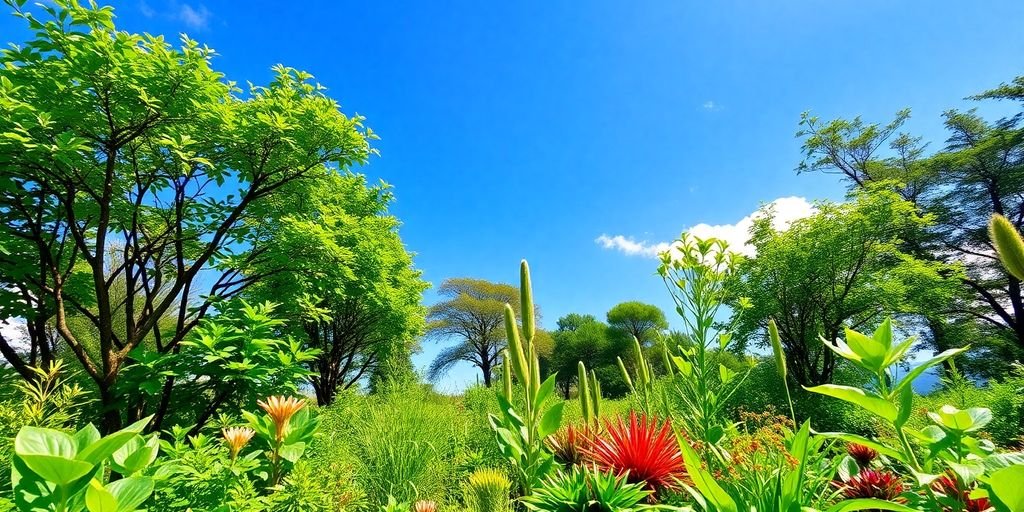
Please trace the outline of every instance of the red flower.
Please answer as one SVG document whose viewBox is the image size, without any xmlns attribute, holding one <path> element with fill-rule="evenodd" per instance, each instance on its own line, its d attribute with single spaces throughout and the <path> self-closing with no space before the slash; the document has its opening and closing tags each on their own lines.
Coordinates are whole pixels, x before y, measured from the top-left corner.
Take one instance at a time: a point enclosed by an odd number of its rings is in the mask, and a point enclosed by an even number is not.
<svg viewBox="0 0 1024 512">
<path fill-rule="evenodd" d="M 963 506 L 961 509 L 967 512 L 984 512 L 990 510 L 992 506 L 988 498 L 983 497 L 975 499 L 969 497 L 971 489 L 967 488 L 962 488 L 959 484 L 955 476 L 947 473 L 933 482 L 932 487 L 935 491 L 940 493 L 950 498 L 958 499 Z M 947 507 L 943 510 L 952 511 L 952 508 Z"/>
<path fill-rule="evenodd" d="M 872 461 L 878 457 L 878 452 L 866 446 L 855 443 L 849 443 L 847 446 L 847 452 L 857 463 L 861 468 L 865 468 L 869 466 Z"/>
<path fill-rule="evenodd" d="M 890 501 L 901 502 L 899 495 L 904 491 L 904 484 L 900 478 L 889 472 L 883 472 L 870 469 L 863 469 L 858 474 L 847 481 L 838 484 L 844 496 L 851 499 L 862 498 L 873 498 Z"/>
<path fill-rule="evenodd" d="M 660 425 L 656 419 L 638 416 L 632 411 L 627 425 L 619 417 L 615 423 L 606 420 L 605 435 L 595 437 L 585 453 L 603 470 L 611 470 L 621 475 L 628 471 L 628 481 L 632 483 L 644 483 L 648 489 L 655 491 L 666 488 L 675 489 L 679 487 L 678 481 L 686 477 L 684 462 L 675 436 L 668 420 Z"/>
</svg>

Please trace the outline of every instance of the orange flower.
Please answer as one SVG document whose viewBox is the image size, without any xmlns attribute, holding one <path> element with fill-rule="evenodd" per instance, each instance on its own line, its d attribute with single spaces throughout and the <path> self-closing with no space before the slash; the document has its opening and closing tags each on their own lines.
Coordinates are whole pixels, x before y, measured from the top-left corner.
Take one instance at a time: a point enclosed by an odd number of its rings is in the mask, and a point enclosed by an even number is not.
<svg viewBox="0 0 1024 512">
<path fill-rule="evenodd" d="M 424 500 L 420 500 L 415 503 L 413 507 L 413 512 L 436 512 L 437 508 L 436 502 L 432 501 Z"/>
<path fill-rule="evenodd" d="M 224 429 L 222 433 L 231 453 L 231 459 L 234 460 L 238 454 L 251 439 L 255 433 L 253 429 L 246 427 L 233 427 Z"/>
<path fill-rule="evenodd" d="M 257 403 L 271 418 L 274 422 L 276 427 L 276 438 L 279 442 L 284 438 L 284 434 L 293 415 L 305 406 L 305 401 L 292 397 L 276 396 L 272 396 L 267 398 L 266 402 L 262 401 L 257 401 Z"/>
</svg>

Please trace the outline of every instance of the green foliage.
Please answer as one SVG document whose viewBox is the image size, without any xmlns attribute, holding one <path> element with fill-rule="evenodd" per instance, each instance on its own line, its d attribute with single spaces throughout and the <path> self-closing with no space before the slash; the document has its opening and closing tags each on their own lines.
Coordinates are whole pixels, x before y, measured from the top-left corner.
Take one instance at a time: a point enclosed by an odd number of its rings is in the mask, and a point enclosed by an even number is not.
<svg viewBox="0 0 1024 512">
<path fill-rule="evenodd" d="M 907 423 L 913 428 L 922 429 L 927 425 L 927 416 L 918 411 L 938 410 L 943 404 L 950 404 L 962 409 L 977 407 L 986 407 L 992 410 L 993 420 L 983 428 L 983 435 L 1000 446 L 1010 448 L 1024 446 L 1024 367 L 1019 364 L 1012 367 L 1011 373 L 998 380 L 991 380 L 980 386 L 966 378 L 954 367 L 947 371 L 947 376 L 942 379 L 942 388 L 927 395 L 915 399 L 915 413 Z"/>
<path fill-rule="evenodd" d="M 174 427 L 170 433 L 172 439 L 160 442 L 162 455 L 153 474 L 160 483 L 153 502 L 164 511 L 206 510 L 221 512 L 240 512 L 274 510 L 292 510 L 329 511 L 334 510 L 320 490 L 310 487 L 317 482 L 309 477 L 315 473 L 299 459 L 306 453 L 306 448 L 312 441 L 319 424 L 319 417 L 295 401 L 285 401 L 290 407 L 282 407 L 279 401 L 269 399 L 261 404 L 268 405 L 266 414 L 258 415 L 243 411 L 247 425 L 222 430 L 223 438 L 220 442 L 204 433 L 189 436 L 186 428 Z M 232 431 L 248 433 L 243 438 L 232 437 Z"/>
<path fill-rule="evenodd" d="M 844 358 L 870 371 L 874 378 L 869 389 L 848 386 L 824 385 L 807 389 L 852 403 L 889 423 L 894 429 L 898 443 L 895 447 L 850 434 L 832 433 L 823 435 L 857 443 L 872 449 L 901 465 L 914 476 L 919 493 L 911 495 L 911 503 L 933 509 L 942 509 L 944 498 L 935 492 L 934 483 L 945 475 L 954 482 L 957 489 L 978 489 L 970 495 L 991 496 L 994 502 L 1000 502 L 999 494 L 1007 492 L 1005 488 L 993 487 L 993 478 L 1000 470 L 1024 465 L 1024 453 L 997 454 L 992 443 L 974 436 L 992 420 L 991 410 L 984 408 L 960 409 L 948 404 L 927 413 L 930 424 L 919 431 L 906 425 L 914 410 L 912 382 L 926 370 L 966 350 L 965 348 L 946 351 L 914 368 L 897 383 L 892 381 L 892 367 L 901 361 L 911 340 L 894 344 L 891 322 L 887 319 L 871 337 L 848 329 L 846 341 L 828 347 Z"/>
<path fill-rule="evenodd" d="M 683 510 L 667 506 L 653 506 L 642 503 L 651 492 L 644 489 L 642 484 L 635 484 L 627 482 L 627 475 L 617 475 L 613 472 L 602 472 L 594 468 L 573 467 L 565 471 L 560 471 L 544 480 L 541 486 L 537 488 L 534 494 L 525 498 L 524 503 L 529 510 L 540 512 L 574 512 L 587 511 L 610 512 L 630 512 L 659 509 L 666 510 Z"/>
<path fill-rule="evenodd" d="M 863 435 L 886 434 L 888 429 L 877 418 L 850 403 L 836 400 L 796 387 L 790 390 L 796 421 L 813 420 L 813 427 L 819 431 L 830 431 L 841 430 Z M 742 413 L 772 412 L 789 413 L 786 389 L 781 384 L 773 358 L 761 358 L 756 361 L 747 378 L 739 387 L 728 406 L 729 416 L 737 419 Z M 866 386 L 869 380 L 850 363 L 839 363 L 836 368 L 833 383 L 851 386 Z"/>
<path fill-rule="evenodd" d="M 598 372 L 614 369 L 615 359 L 620 352 L 619 344 L 612 340 L 608 325 L 589 315 L 571 313 L 558 320 L 557 327 L 552 333 L 554 344 L 548 367 L 551 373 L 557 373 L 559 386 L 564 396 L 569 397 L 572 385 L 575 381 L 578 387 L 578 364 L 582 362 L 587 368 Z M 615 380 L 622 380 L 617 376 Z M 601 379 L 607 383 L 608 379 Z"/>
<path fill-rule="evenodd" d="M 19 317 L 53 327 L 100 391 L 106 430 L 146 413 L 137 406 L 160 409 L 165 399 L 124 407 L 114 389 L 124 365 L 142 358 L 137 349 L 172 354 L 197 321 L 224 299 L 240 294 L 257 277 L 245 273 L 267 250 L 261 231 L 246 220 L 264 217 L 272 198 L 288 185 L 367 162 L 373 133 L 362 125 L 361 117 L 346 117 L 308 73 L 277 65 L 272 82 L 264 86 L 252 85 L 244 91 L 210 66 L 214 51 L 184 36 L 176 48 L 162 36 L 116 31 L 113 8 L 65 0 L 53 4 L 28 8 L 8 2 L 31 32 L 31 40 L 5 48 L 0 55 L 0 158 L 4 163 L 0 199 L 0 319 Z M 77 314 L 96 331 L 94 348 L 69 328 L 67 320 Z M 7 339 L 0 339 L 15 368 L 25 368 Z M 32 273 L 52 276 L 45 285 L 25 277 Z M 173 325 L 163 333 L 160 323 L 173 317 Z M 31 305 L 19 301 L 26 294 L 37 299 Z M 35 348 L 44 348 L 42 339 L 33 339 Z M 115 251 L 123 255 L 119 261 L 109 256 Z"/>
<path fill-rule="evenodd" d="M 159 450 L 158 438 L 154 435 L 144 439 L 140 434 L 149 422 L 148 418 L 103 438 L 91 423 L 73 434 L 51 429 L 30 426 L 22 427 L 15 439 L 11 479 L 14 491 L 14 503 L 22 510 L 76 511 L 101 512 L 111 510 L 136 511 L 145 502 L 153 491 L 155 484 L 153 479 L 142 474 L 156 458 Z M 124 477 L 105 484 L 107 467 Z"/>
<path fill-rule="evenodd" d="M 402 370 L 395 365 L 414 348 L 414 341 L 423 330 L 425 310 L 421 305 L 423 292 L 427 287 L 398 234 L 399 221 L 387 212 L 393 196 L 387 183 L 369 187 L 363 175 L 331 173 L 288 185 L 270 205 L 272 225 L 268 226 L 265 218 L 260 218 L 258 228 L 266 234 L 267 252 L 247 273 L 260 277 L 245 294 L 257 301 L 271 301 L 280 304 L 279 313 L 287 321 L 292 333 L 320 352 L 318 357 L 306 364 L 314 374 L 311 381 L 320 406 L 329 404 L 339 390 L 350 387 L 372 372 L 380 379 L 389 379 L 388 372 Z"/>
<path fill-rule="evenodd" d="M 553 374 L 542 382 L 540 375 L 540 365 L 537 347 L 534 342 L 536 332 L 529 269 L 527 262 L 523 260 L 520 269 L 521 282 L 520 286 L 521 302 L 525 316 L 523 320 L 522 339 L 511 304 L 505 304 L 505 324 L 508 347 L 503 353 L 503 391 L 497 395 L 500 408 L 500 414 L 490 416 L 491 425 L 497 435 L 498 444 L 505 456 L 512 462 L 519 487 L 523 495 L 529 496 L 542 479 L 556 466 L 556 462 L 544 443 L 545 438 L 557 431 L 561 423 L 564 403 L 558 401 L 546 408 L 545 404 L 553 395 L 556 378 Z M 513 405 L 516 390 L 523 399 L 521 409 Z"/>
<path fill-rule="evenodd" d="M 922 340 L 938 352 L 970 342 L 976 347 L 964 365 L 975 374 L 990 377 L 1004 373 L 1009 362 L 1020 359 L 1024 344 L 1024 330 L 1019 329 L 1024 309 L 1016 264 L 1003 267 L 992 249 L 988 232 L 992 214 L 1005 214 L 1009 225 L 1003 225 L 1003 232 L 1020 231 L 1024 219 L 1017 214 L 1024 204 L 1020 191 L 1024 183 L 1024 167 L 1021 158 L 1024 139 L 1020 113 L 989 122 L 974 109 L 964 111 L 952 109 L 942 113 L 948 135 L 935 153 L 927 153 L 928 142 L 900 130 L 910 115 L 909 110 L 902 110 L 887 124 L 866 123 L 859 118 L 824 121 L 805 113 L 800 121 L 805 159 L 798 170 L 840 174 L 852 190 L 869 190 L 878 186 L 889 187 L 932 220 L 926 229 L 902 238 L 901 250 L 923 260 L 962 264 L 966 268 L 956 295 L 948 302 L 934 302 L 942 308 L 927 313 L 928 336 Z M 970 99 L 1021 99 L 1020 85 L 1024 79 L 1018 77 L 1012 82 Z"/>
<path fill-rule="evenodd" d="M 746 260 L 741 266 L 735 296 L 744 297 L 748 306 L 737 319 L 737 336 L 769 342 L 763 335 L 769 318 L 775 319 L 790 376 L 800 385 L 816 385 L 831 382 L 837 359 L 818 342 L 819 335 L 831 340 L 838 338 L 845 325 L 869 325 L 886 315 L 930 315 L 950 302 L 960 284 L 959 266 L 921 259 L 903 250 L 903 241 L 916 236 L 932 222 L 931 217 L 921 215 L 915 206 L 890 190 L 876 187 L 854 193 L 849 203 L 818 203 L 814 215 L 795 221 L 784 231 L 777 230 L 774 215 L 770 210 L 753 224 L 751 244 L 757 249 L 757 257 Z"/>
<path fill-rule="evenodd" d="M 310 374 L 305 365 L 317 356 L 318 349 L 305 349 L 297 338 L 279 335 L 284 323 L 276 313 L 276 305 L 271 303 L 251 304 L 241 300 L 224 305 L 220 313 L 201 322 L 180 345 L 180 351 L 155 358 L 146 357 L 149 352 L 139 351 L 139 361 L 126 369 L 125 384 L 138 387 L 154 398 L 160 397 L 166 376 L 173 377 L 177 383 L 173 406 L 177 411 L 196 411 L 195 416 L 183 416 L 175 419 L 195 423 L 194 433 L 219 412 L 228 409 L 254 408 L 258 398 L 280 393 L 296 393 L 300 385 Z"/>
</svg>

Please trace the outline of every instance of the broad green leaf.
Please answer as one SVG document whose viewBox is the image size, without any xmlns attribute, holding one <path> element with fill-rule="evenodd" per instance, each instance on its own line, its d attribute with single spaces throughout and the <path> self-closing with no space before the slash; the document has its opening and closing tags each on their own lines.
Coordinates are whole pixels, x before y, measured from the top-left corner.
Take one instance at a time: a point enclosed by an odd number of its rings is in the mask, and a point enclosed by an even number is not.
<svg viewBox="0 0 1024 512">
<path fill-rule="evenodd" d="M 88 474 L 94 469 L 93 465 L 84 462 L 57 456 L 43 455 L 18 455 L 27 467 L 41 477 L 51 482 L 64 486 L 68 485 Z"/>
<path fill-rule="evenodd" d="M 847 512 L 871 510 L 882 510 L 898 512 L 918 512 L 918 509 L 908 507 L 908 506 L 887 501 L 871 498 L 862 498 L 843 501 L 828 509 L 827 512 Z"/>
<path fill-rule="evenodd" d="M 990 471 L 996 470 L 1015 465 L 1024 465 L 1024 452 L 1009 452 L 996 454 L 985 457 L 982 461 L 986 468 Z"/>
<path fill-rule="evenodd" d="M 951 430 L 961 432 L 971 432 L 979 430 L 989 423 L 992 419 L 992 414 L 990 409 L 984 408 L 971 408 L 964 410 L 959 409 L 951 405 L 947 404 L 942 406 L 938 412 L 929 411 L 928 416 L 932 421 L 939 425 Z"/>
<path fill-rule="evenodd" d="M 113 468 L 123 475 L 129 476 L 144 469 L 155 460 L 159 452 L 159 439 L 155 436 L 151 436 L 147 441 L 140 436 L 136 435 L 131 440 L 123 445 L 116 451 L 112 454 Z"/>
<path fill-rule="evenodd" d="M 892 403 L 877 395 L 856 387 L 830 384 L 826 384 L 812 387 L 805 387 L 806 390 L 812 392 L 834 397 L 857 405 L 866 410 L 893 423 L 898 417 L 898 412 L 896 408 Z"/>
<path fill-rule="evenodd" d="M 85 503 L 89 512 L 118 512 L 118 501 L 113 494 L 103 487 L 99 481 L 92 479 L 87 489 L 85 496 Z"/>
<path fill-rule="evenodd" d="M 903 388 L 899 395 L 900 404 L 897 418 L 894 422 L 894 426 L 898 429 L 902 427 L 910 418 L 913 410 L 913 406 L 914 392 L 912 387 L 908 386 Z"/>
<path fill-rule="evenodd" d="M 290 462 L 293 463 L 297 462 L 301 457 L 305 450 L 306 444 L 303 442 L 288 443 L 281 447 L 280 452 L 281 457 Z"/>
<path fill-rule="evenodd" d="M 539 433 L 541 438 L 544 438 L 558 430 L 562 419 L 563 409 L 565 402 L 558 402 L 551 407 L 542 417 L 539 427 Z"/>
<path fill-rule="evenodd" d="M 101 439 L 101 435 L 97 428 L 91 423 L 77 431 L 73 436 L 79 456 L 85 448 Z"/>
<path fill-rule="evenodd" d="M 128 477 L 111 483 L 106 486 L 107 490 L 116 497 L 118 504 L 117 512 L 133 512 L 149 498 L 153 491 L 155 484 L 152 478 L 145 477 Z"/>
<path fill-rule="evenodd" d="M 70 435 L 56 430 L 31 426 L 26 426 L 21 429 L 16 436 L 14 444 L 14 451 L 21 456 L 32 455 L 43 455 L 74 459 L 77 452 L 77 443 Z"/>
<path fill-rule="evenodd" d="M 552 395 L 556 382 L 556 376 L 553 374 L 547 378 L 540 387 L 537 394 L 537 399 L 535 403 L 538 405 L 542 404 Z"/>
<path fill-rule="evenodd" d="M 718 485 L 713 476 L 703 469 L 700 458 L 686 440 L 677 435 L 678 441 L 689 476 L 699 492 L 701 497 L 711 504 L 720 512 L 739 512 L 736 503 L 722 487 Z"/>
<path fill-rule="evenodd" d="M 877 340 L 846 327 L 846 344 L 850 350 L 859 356 L 863 365 L 874 372 L 880 371 L 883 367 L 888 348 Z"/>
<path fill-rule="evenodd" d="M 837 473 L 841 481 L 844 482 L 848 481 L 852 477 L 856 476 L 860 471 L 859 465 L 857 463 L 850 455 L 844 455 L 839 464 L 837 469 Z"/>
<path fill-rule="evenodd" d="M 78 455 L 77 459 L 93 464 L 98 464 L 105 460 L 135 438 L 138 438 L 141 445 L 141 438 L 137 433 L 123 430 L 108 435 L 84 448 Z"/>
<path fill-rule="evenodd" d="M 989 487 L 991 491 L 991 496 L 1007 507 L 1007 510 L 1015 512 L 1024 510 L 1024 469 L 1024 465 L 1015 465 L 996 471 L 989 476 Z"/>
</svg>

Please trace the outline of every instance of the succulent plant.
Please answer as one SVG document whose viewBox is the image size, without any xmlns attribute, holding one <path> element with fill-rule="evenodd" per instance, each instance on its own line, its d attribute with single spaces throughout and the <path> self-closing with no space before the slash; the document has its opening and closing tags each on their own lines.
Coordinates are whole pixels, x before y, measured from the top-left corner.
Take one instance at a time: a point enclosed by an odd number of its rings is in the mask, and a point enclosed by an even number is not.
<svg viewBox="0 0 1024 512">
<path fill-rule="evenodd" d="M 586 451 L 587 456 L 601 469 L 611 470 L 620 475 L 627 474 L 630 483 L 643 483 L 648 490 L 674 489 L 679 487 L 679 481 L 687 477 L 678 442 L 668 419 L 661 423 L 655 418 L 649 417 L 631 412 L 627 423 L 620 418 L 615 422 L 605 422 L 605 430 L 600 436 L 596 436 Z"/>
<path fill-rule="evenodd" d="M 488 468 L 474 470 L 463 487 L 463 499 L 469 512 L 506 512 L 512 509 L 510 497 L 511 483 L 507 476 L 499 470 Z"/>
</svg>

